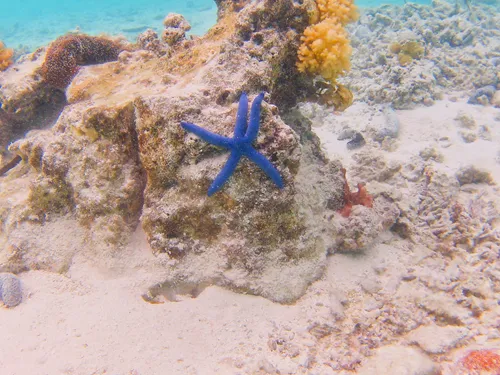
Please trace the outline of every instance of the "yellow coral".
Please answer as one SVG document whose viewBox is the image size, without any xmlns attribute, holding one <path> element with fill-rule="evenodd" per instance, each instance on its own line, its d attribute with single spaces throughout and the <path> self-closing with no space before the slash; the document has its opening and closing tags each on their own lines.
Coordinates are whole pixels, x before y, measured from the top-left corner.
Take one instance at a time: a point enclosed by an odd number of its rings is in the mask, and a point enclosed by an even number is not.
<svg viewBox="0 0 500 375">
<path fill-rule="evenodd" d="M 5 48 L 3 43 L 0 40 L 0 71 L 3 71 L 13 63 L 12 58 L 13 54 L 13 50 L 11 49 Z"/>
<path fill-rule="evenodd" d="M 299 48 L 298 53 L 299 62 L 297 64 L 299 71 L 304 72 L 317 73 L 327 80 L 333 82 L 338 76 L 342 74 L 350 68 L 350 57 L 352 49 L 348 41 L 347 33 L 342 25 L 334 18 L 327 18 L 319 23 L 308 27 L 304 32 L 304 36 L 301 39 L 303 43 Z"/>
<path fill-rule="evenodd" d="M 410 64 L 413 60 L 413 59 L 409 54 L 403 53 L 399 53 L 398 56 L 398 60 L 400 65 L 402 66 L 406 66 Z"/>
<path fill-rule="evenodd" d="M 423 45 L 416 41 L 409 41 L 405 43 L 402 46 L 401 52 L 402 52 L 410 56 L 415 59 L 420 59 L 424 54 L 425 50 L 423 46 Z"/>
<path fill-rule="evenodd" d="M 410 64 L 414 59 L 419 59 L 424 56 L 425 50 L 423 45 L 418 42 L 414 41 L 407 41 L 402 44 L 397 42 L 393 43 L 389 46 L 389 50 L 391 53 L 398 54 L 398 60 L 401 66 L 406 66 Z"/>
<path fill-rule="evenodd" d="M 330 18 L 334 18 L 338 20 L 343 26 L 350 22 L 357 20 L 359 16 L 357 9 L 352 0 L 315 0 L 320 13 L 320 19 L 323 20 Z"/>
<path fill-rule="evenodd" d="M 350 106 L 353 102 L 353 94 L 348 88 L 343 85 L 338 84 L 333 92 L 329 96 L 326 103 L 334 107 L 336 111 L 343 111 Z"/>
</svg>

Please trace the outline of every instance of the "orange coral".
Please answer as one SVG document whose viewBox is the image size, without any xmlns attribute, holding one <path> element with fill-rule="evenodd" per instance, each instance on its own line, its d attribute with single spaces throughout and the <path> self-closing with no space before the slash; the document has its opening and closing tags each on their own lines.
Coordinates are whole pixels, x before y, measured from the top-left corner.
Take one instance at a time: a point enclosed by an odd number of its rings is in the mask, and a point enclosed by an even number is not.
<svg viewBox="0 0 500 375">
<path fill-rule="evenodd" d="M 0 41 L 0 71 L 4 71 L 5 70 L 13 63 L 12 58 L 12 57 L 14 53 L 13 49 L 5 48 L 5 47 L 4 43 Z"/>
<path fill-rule="evenodd" d="M 358 19 L 359 15 L 356 7 L 351 0 L 316 0 L 317 6 L 319 10 L 320 14 L 320 19 L 324 20 L 328 18 L 333 18 L 337 19 L 340 24 L 344 25 Z"/>
<path fill-rule="evenodd" d="M 298 58 L 297 67 L 300 72 L 307 72 L 320 75 L 333 86 L 337 86 L 336 81 L 337 77 L 344 74 L 350 69 L 350 58 L 352 50 L 344 25 L 357 19 L 358 15 L 357 9 L 354 5 L 352 0 L 315 0 L 316 9 L 309 10 L 311 25 L 305 29 L 304 34 L 301 38 L 302 43 L 298 50 Z M 344 109 L 349 105 L 341 107 Z"/>
<path fill-rule="evenodd" d="M 345 181 L 344 188 L 344 207 L 338 212 L 345 217 L 349 217 L 353 206 L 356 205 L 362 205 L 366 207 L 373 208 L 373 197 L 367 192 L 366 188 L 363 184 L 359 183 L 357 192 L 351 192 L 346 176 L 346 170 L 342 167 L 342 173 L 343 171 Z"/>
<path fill-rule="evenodd" d="M 297 65 L 299 71 L 304 72 L 318 73 L 327 80 L 332 82 L 340 75 L 350 69 L 350 57 L 352 49 L 349 42 L 347 33 L 342 25 L 336 19 L 328 18 L 319 23 L 308 27 L 304 32 L 302 39 L 303 44 L 299 47 L 298 54 L 299 61 Z"/>
<path fill-rule="evenodd" d="M 97 64 L 112 61 L 117 59 L 121 49 L 119 44 L 109 39 L 102 37 L 97 37 L 81 34 L 75 34 L 61 37 L 54 41 L 50 46 L 47 52 L 45 60 L 42 66 L 42 75 L 45 81 L 51 85 L 58 88 L 66 88 L 78 71 L 80 65 L 84 65 Z"/>
<path fill-rule="evenodd" d="M 491 350 L 483 349 L 485 350 L 475 350 L 471 351 L 462 359 L 461 363 L 467 370 L 472 371 L 490 371 L 496 375 L 500 374 L 500 355 Z"/>
</svg>

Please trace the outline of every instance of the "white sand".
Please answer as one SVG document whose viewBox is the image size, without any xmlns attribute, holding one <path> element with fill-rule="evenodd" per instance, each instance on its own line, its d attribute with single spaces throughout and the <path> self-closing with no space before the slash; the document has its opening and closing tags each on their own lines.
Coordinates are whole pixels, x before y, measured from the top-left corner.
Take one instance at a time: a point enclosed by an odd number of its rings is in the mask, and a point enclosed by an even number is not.
<svg viewBox="0 0 500 375">
<path fill-rule="evenodd" d="M 24 301 L 14 309 L 0 308 L 0 375 L 76 374 L 149 375 L 180 374 L 236 374 L 281 373 L 348 374 L 333 370 L 327 355 L 342 349 L 319 344 L 307 330 L 316 324 L 329 324 L 342 332 L 350 332 L 354 326 L 356 313 L 351 311 L 338 325 L 336 321 L 351 302 L 359 300 L 363 290 L 385 290 L 389 302 L 408 266 L 427 256 L 426 251 L 420 248 L 408 250 L 408 243 L 391 234 L 382 235 L 382 243 L 357 256 L 337 254 L 329 258 L 330 265 L 325 277 L 311 286 L 305 296 L 293 306 L 278 305 L 259 297 L 241 295 L 216 287 L 208 287 L 196 298 L 185 297 L 181 302 L 147 303 L 141 297 L 154 280 L 161 280 L 162 269 L 156 265 L 140 229 L 129 249 L 113 258 L 87 260 L 83 255 L 76 258 L 68 273 L 62 275 L 39 271 L 31 271 L 20 275 L 25 289 Z M 385 152 L 385 158 L 408 161 L 426 146 L 436 146 L 446 159 L 435 167 L 456 170 L 462 165 L 476 164 L 490 171 L 500 182 L 500 164 L 495 161 L 500 146 L 500 123 L 493 118 L 499 115 L 499 109 L 442 101 L 433 106 L 398 112 L 401 123 L 397 152 Z M 357 104 L 341 115 L 333 115 L 315 126 L 330 157 L 340 157 L 348 170 L 352 164 L 353 151 L 346 151 L 345 142 L 336 141 L 342 122 L 360 130 L 376 119 L 366 120 L 367 105 Z M 479 125 L 489 125 L 492 140 L 464 143 L 456 132 L 461 130 L 454 119 L 461 110 L 471 115 Z M 370 312 L 370 304 L 377 305 L 377 301 L 364 297 L 363 308 Z M 381 277 L 374 270 L 383 265 L 390 270 Z M 451 146 L 444 148 L 439 146 L 445 136 L 451 140 Z M 355 352 L 361 343 L 350 342 L 348 346 Z M 314 372 L 306 370 L 315 355 Z M 375 147 L 369 141 L 365 148 Z"/>
</svg>

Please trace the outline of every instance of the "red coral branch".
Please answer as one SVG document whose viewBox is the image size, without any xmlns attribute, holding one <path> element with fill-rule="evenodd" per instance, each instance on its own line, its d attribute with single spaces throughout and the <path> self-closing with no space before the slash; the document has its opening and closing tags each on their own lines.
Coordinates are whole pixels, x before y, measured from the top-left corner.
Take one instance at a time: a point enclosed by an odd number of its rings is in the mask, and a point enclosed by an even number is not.
<svg viewBox="0 0 500 375">
<path fill-rule="evenodd" d="M 343 171 L 345 181 L 344 186 L 344 207 L 338 211 L 343 217 L 349 217 L 353 206 L 356 205 L 362 205 L 367 207 L 372 208 L 373 204 L 373 197 L 367 192 L 366 188 L 362 183 L 357 184 L 358 190 L 357 192 L 351 192 L 346 176 L 346 170 L 342 167 L 342 173 Z"/>
<path fill-rule="evenodd" d="M 66 35 L 55 40 L 50 46 L 47 52 L 45 60 L 42 66 L 42 76 L 47 83 L 55 87 L 63 89 L 67 87 L 78 71 L 80 65 L 84 65 L 97 64 L 116 60 L 122 49 L 119 44 L 107 38 L 90 36 L 82 34 L 77 34 L 73 35 Z"/>
</svg>

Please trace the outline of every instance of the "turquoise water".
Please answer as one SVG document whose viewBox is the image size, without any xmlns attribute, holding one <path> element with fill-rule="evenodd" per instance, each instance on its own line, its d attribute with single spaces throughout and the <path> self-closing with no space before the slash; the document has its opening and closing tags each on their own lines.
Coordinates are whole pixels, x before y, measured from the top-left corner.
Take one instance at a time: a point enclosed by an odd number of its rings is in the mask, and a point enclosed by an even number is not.
<svg viewBox="0 0 500 375">
<path fill-rule="evenodd" d="M 121 34 L 132 40 L 136 39 L 137 34 L 149 28 L 159 31 L 163 28 L 162 21 L 169 12 L 182 13 L 192 25 L 192 34 L 202 34 L 215 23 L 217 10 L 214 0 L 190 0 L 186 1 L 170 0 L 156 0 L 140 1 L 126 0 L 122 1 L 116 0 L 76 0 L 64 1 L 57 0 L 41 1 L 35 0 L 15 1 L 0 0 L 0 40 L 4 41 L 7 46 L 17 49 L 26 48 L 30 50 L 46 44 L 69 31 L 79 30 L 83 32 L 96 35 L 102 33 L 114 35 Z"/>
<path fill-rule="evenodd" d="M 77 30 L 94 35 L 102 33 L 113 35 L 122 34 L 130 40 L 135 40 L 137 34 L 150 27 L 158 32 L 162 30 L 162 20 L 169 12 L 182 13 L 192 25 L 192 34 L 199 35 L 205 33 L 216 21 L 216 6 L 214 0 L 151 0 L 145 1 L 123 0 L 58 0 L 41 1 L 37 0 L 0 0 L 0 40 L 4 41 L 7 46 L 17 49 L 32 50 L 40 46 L 45 45 L 59 36 L 71 31 Z M 364 0 L 356 2 L 360 7 L 373 6 L 390 3 L 397 4 L 404 4 L 403 0 L 378 1 L 374 0 Z M 431 0 L 417 1 L 428 4 Z"/>
</svg>

